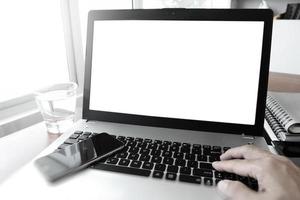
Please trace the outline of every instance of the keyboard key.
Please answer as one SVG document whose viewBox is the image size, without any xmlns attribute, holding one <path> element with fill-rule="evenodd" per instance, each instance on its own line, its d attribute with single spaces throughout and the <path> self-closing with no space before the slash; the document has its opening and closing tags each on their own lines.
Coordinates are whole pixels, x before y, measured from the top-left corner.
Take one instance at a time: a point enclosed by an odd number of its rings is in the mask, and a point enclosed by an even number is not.
<svg viewBox="0 0 300 200">
<path fill-rule="evenodd" d="M 204 185 L 208 186 L 212 186 L 213 184 L 213 180 L 210 178 L 204 178 Z"/>
<path fill-rule="evenodd" d="M 160 145 L 159 145 L 158 149 L 160 150 L 167 151 L 169 147 L 168 145 L 164 144 Z"/>
<path fill-rule="evenodd" d="M 236 175 L 232 173 L 224 172 L 223 175 L 223 179 L 234 180 L 236 180 Z"/>
<path fill-rule="evenodd" d="M 126 140 L 124 136 L 118 136 L 117 139 L 123 142 L 127 141 Z"/>
<path fill-rule="evenodd" d="M 164 157 L 163 162 L 164 164 L 173 165 L 174 159 L 169 157 Z"/>
<path fill-rule="evenodd" d="M 193 172 L 193 174 L 197 176 L 208 177 L 213 177 L 213 172 L 211 170 L 201 169 L 194 169 Z"/>
<path fill-rule="evenodd" d="M 168 146 L 172 144 L 172 142 L 170 141 L 163 141 L 163 145 L 164 144 Z"/>
<path fill-rule="evenodd" d="M 139 159 L 141 161 L 149 161 L 150 160 L 150 156 L 148 155 L 142 154 Z"/>
<path fill-rule="evenodd" d="M 209 158 L 209 162 L 211 162 L 211 163 L 215 161 L 220 161 L 220 156 L 214 156 L 210 155 Z"/>
<path fill-rule="evenodd" d="M 174 146 L 174 144 L 170 146 L 170 151 L 177 152 L 179 151 L 179 146 Z"/>
<path fill-rule="evenodd" d="M 136 147 L 144 149 L 148 148 L 147 147 L 148 143 L 144 142 L 138 142 L 136 145 Z"/>
<path fill-rule="evenodd" d="M 154 165 L 153 163 L 148 162 L 144 162 L 143 166 L 141 167 L 144 169 L 152 170 Z"/>
<path fill-rule="evenodd" d="M 193 148 L 201 148 L 201 144 L 193 144 Z"/>
<path fill-rule="evenodd" d="M 188 167 L 193 168 L 198 168 L 198 162 L 196 161 L 188 161 L 187 164 Z"/>
<path fill-rule="evenodd" d="M 80 135 L 84 132 L 82 131 L 75 131 L 74 134 L 76 134 Z"/>
<path fill-rule="evenodd" d="M 150 152 L 150 150 L 148 149 L 141 149 L 139 153 L 142 154 L 147 154 L 147 156 Z"/>
<path fill-rule="evenodd" d="M 197 177 L 193 176 L 185 175 L 180 174 L 179 177 L 179 181 L 191 183 L 201 184 L 201 177 Z"/>
<path fill-rule="evenodd" d="M 157 157 L 161 155 L 161 150 L 152 150 L 151 153 L 152 156 L 157 156 Z"/>
<path fill-rule="evenodd" d="M 164 174 L 162 171 L 154 171 L 153 173 L 153 177 L 156 178 L 162 178 Z"/>
<path fill-rule="evenodd" d="M 166 167 L 166 165 L 164 164 L 155 164 L 155 166 L 154 170 L 159 171 L 165 171 Z"/>
<path fill-rule="evenodd" d="M 167 169 L 167 172 L 173 173 L 177 173 L 178 171 L 178 166 L 169 165 Z"/>
<path fill-rule="evenodd" d="M 152 143 L 152 139 L 147 139 L 149 138 L 145 139 L 144 138 L 144 142 L 148 143 Z"/>
<path fill-rule="evenodd" d="M 96 169 L 99 169 L 108 171 L 119 172 L 129 174 L 144 176 L 150 176 L 151 172 L 150 170 L 141 169 L 135 168 L 124 167 L 116 165 L 109 165 L 101 163 L 98 163 L 94 165 L 95 170 Z"/>
<path fill-rule="evenodd" d="M 137 154 L 139 152 L 139 148 L 137 147 L 132 147 L 127 151 L 133 154 Z"/>
<path fill-rule="evenodd" d="M 185 155 L 185 159 L 188 160 L 195 160 L 195 155 L 193 154 L 186 153 L 188 154 Z"/>
<path fill-rule="evenodd" d="M 138 160 L 139 156 L 138 154 L 129 154 L 128 159 L 134 160 Z"/>
<path fill-rule="evenodd" d="M 177 147 L 181 146 L 181 143 L 179 142 L 174 142 L 173 141 L 172 146 L 179 146 Z"/>
<path fill-rule="evenodd" d="M 178 166 L 180 166 L 185 167 L 186 163 L 186 161 L 182 159 L 176 159 L 175 161 L 175 165 Z"/>
<path fill-rule="evenodd" d="M 212 149 L 213 152 L 217 152 L 221 153 L 221 147 L 219 146 L 213 146 Z"/>
<path fill-rule="evenodd" d="M 148 146 L 149 149 L 157 150 L 158 145 L 154 143 L 150 143 Z"/>
<path fill-rule="evenodd" d="M 68 144 L 72 144 L 77 143 L 77 140 L 75 139 L 68 139 L 63 143 Z"/>
<path fill-rule="evenodd" d="M 136 138 L 135 141 L 138 142 L 143 142 L 143 139 L 141 138 Z"/>
<path fill-rule="evenodd" d="M 86 135 L 82 135 L 77 139 L 85 140 L 89 137 Z"/>
<path fill-rule="evenodd" d="M 162 144 L 162 141 L 160 140 L 155 140 L 154 143 L 157 144 Z"/>
<path fill-rule="evenodd" d="M 184 155 L 182 152 L 174 152 L 174 153 L 173 157 L 179 159 L 183 159 Z"/>
<path fill-rule="evenodd" d="M 118 164 L 122 166 L 128 166 L 130 162 L 130 160 L 125 159 L 121 159 Z"/>
<path fill-rule="evenodd" d="M 167 157 L 172 157 L 172 152 L 170 151 L 163 151 L 162 156 Z"/>
<path fill-rule="evenodd" d="M 191 173 L 191 168 L 187 167 L 181 167 L 180 170 L 180 174 L 190 175 Z"/>
<path fill-rule="evenodd" d="M 192 150 L 192 154 L 201 154 L 201 148 L 199 147 L 200 148 L 193 147 Z"/>
<path fill-rule="evenodd" d="M 200 168 L 203 169 L 213 169 L 212 165 L 213 164 L 209 163 L 200 162 Z"/>
<path fill-rule="evenodd" d="M 116 163 L 120 160 L 117 158 L 109 157 L 106 161 L 106 163 L 111 164 L 118 164 Z"/>
<path fill-rule="evenodd" d="M 202 161 L 207 162 L 207 155 L 201 155 L 203 154 L 200 155 L 199 153 L 197 157 L 198 161 Z"/>
<path fill-rule="evenodd" d="M 134 138 L 132 137 L 127 137 L 126 140 L 129 141 L 134 141 Z"/>
<path fill-rule="evenodd" d="M 151 160 L 151 162 L 156 163 L 161 163 L 162 159 L 161 157 L 153 156 Z"/>
<path fill-rule="evenodd" d="M 169 180 L 176 180 L 177 175 L 173 173 L 167 173 L 166 175 L 166 179 Z"/>
<path fill-rule="evenodd" d="M 185 153 L 190 153 L 191 150 L 190 147 L 181 147 L 180 152 Z"/>
<path fill-rule="evenodd" d="M 132 161 L 130 165 L 130 167 L 140 168 L 142 163 L 141 161 L 135 161 L 137 160 L 133 161 Z"/>
<path fill-rule="evenodd" d="M 127 152 L 121 152 L 117 154 L 116 153 L 116 158 L 127 158 L 128 154 Z"/>
<path fill-rule="evenodd" d="M 83 135 L 88 136 L 89 136 L 93 133 L 89 132 L 83 132 Z"/>
<path fill-rule="evenodd" d="M 134 141 L 128 141 L 126 145 L 132 147 L 136 147 L 136 144 L 138 144 Z"/>
<path fill-rule="evenodd" d="M 77 134 L 73 134 L 68 138 L 72 139 L 76 139 L 80 136 Z"/>
<path fill-rule="evenodd" d="M 223 179 L 223 173 L 219 171 L 216 171 L 214 172 L 215 178 L 219 179 Z"/>
</svg>

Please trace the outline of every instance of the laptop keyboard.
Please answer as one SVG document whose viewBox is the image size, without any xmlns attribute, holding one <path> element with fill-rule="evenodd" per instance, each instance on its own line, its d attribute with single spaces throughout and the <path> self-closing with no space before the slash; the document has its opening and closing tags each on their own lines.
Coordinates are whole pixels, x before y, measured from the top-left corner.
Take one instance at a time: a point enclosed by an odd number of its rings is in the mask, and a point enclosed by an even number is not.
<svg viewBox="0 0 300 200">
<path fill-rule="evenodd" d="M 172 181 L 180 180 L 178 181 L 199 184 L 203 184 L 209 186 L 214 186 L 221 180 L 227 179 L 240 181 L 252 189 L 258 191 L 258 186 L 257 182 L 254 178 L 245 177 L 230 173 L 216 171 L 212 166 L 212 162 L 220 160 L 220 155 L 231 148 L 229 147 L 213 146 L 205 144 L 194 144 L 171 141 L 154 140 L 145 138 L 139 138 L 111 135 L 126 144 L 123 149 L 114 155 L 98 162 L 91 166 L 92 168 L 129 174 L 144 176 L 148 177 L 151 176 L 156 179 L 164 179 Z M 58 147 L 59 149 L 83 140 L 98 133 L 75 131 L 64 143 Z"/>
</svg>

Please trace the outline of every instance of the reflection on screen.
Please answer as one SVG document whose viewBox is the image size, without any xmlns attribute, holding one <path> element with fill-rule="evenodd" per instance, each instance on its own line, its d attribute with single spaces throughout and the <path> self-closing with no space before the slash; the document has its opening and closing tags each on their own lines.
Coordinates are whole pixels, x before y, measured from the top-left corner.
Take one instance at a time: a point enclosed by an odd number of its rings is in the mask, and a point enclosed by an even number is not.
<svg viewBox="0 0 300 200">
<path fill-rule="evenodd" d="M 128 21 L 96 21 L 94 25 L 94 37 L 90 102 L 90 110 L 96 110 L 141 115 L 232 123 L 253 125 L 255 121 L 259 74 L 261 59 L 264 22 L 210 21 L 142 21 L 135 20 Z"/>
</svg>

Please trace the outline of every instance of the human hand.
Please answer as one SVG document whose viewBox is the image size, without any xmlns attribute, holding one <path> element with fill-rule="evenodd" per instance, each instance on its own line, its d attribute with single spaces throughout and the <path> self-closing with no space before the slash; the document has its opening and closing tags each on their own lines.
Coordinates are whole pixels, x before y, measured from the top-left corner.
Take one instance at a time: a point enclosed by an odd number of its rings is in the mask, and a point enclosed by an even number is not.
<svg viewBox="0 0 300 200">
<path fill-rule="evenodd" d="M 242 183 L 238 181 L 223 180 L 218 183 L 218 189 L 226 198 L 235 200 L 239 199 L 262 200 L 280 200 L 284 199 L 293 200 L 300 199 L 300 169 L 291 161 L 285 157 L 273 154 L 267 151 L 262 150 L 252 145 L 247 145 L 239 147 L 232 148 L 220 156 L 221 161 L 212 163 L 214 168 L 219 171 L 225 171 L 237 174 L 243 176 L 248 176 L 254 178 L 258 181 L 259 191 L 257 192 L 250 189 Z"/>
</svg>

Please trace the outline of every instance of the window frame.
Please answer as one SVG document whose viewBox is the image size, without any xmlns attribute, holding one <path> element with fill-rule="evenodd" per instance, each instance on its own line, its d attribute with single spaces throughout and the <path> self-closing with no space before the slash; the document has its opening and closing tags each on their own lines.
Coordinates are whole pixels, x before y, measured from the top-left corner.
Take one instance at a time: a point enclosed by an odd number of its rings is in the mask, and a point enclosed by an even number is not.
<svg viewBox="0 0 300 200">
<path fill-rule="evenodd" d="M 67 63 L 69 76 L 69 80 L 78 84 L 78 97 L 82 98 L 84 70 L 84 63 L 82 47 L 81 35 L 79 22 L 78 8 L 78 4 L 77 0 L 60 0 L 61 13 L 61 17 L 63 22 L 63 28 L 66 54 L 67 58 Z M 10 99 L 6 101 L 0 102 L 0 138 L 14 132 L 32 125 L 42 121 L 43 120 L 38 108 L 35 102 L 34 94 L 30 93 L 23 96 Z"/>
</svg>

